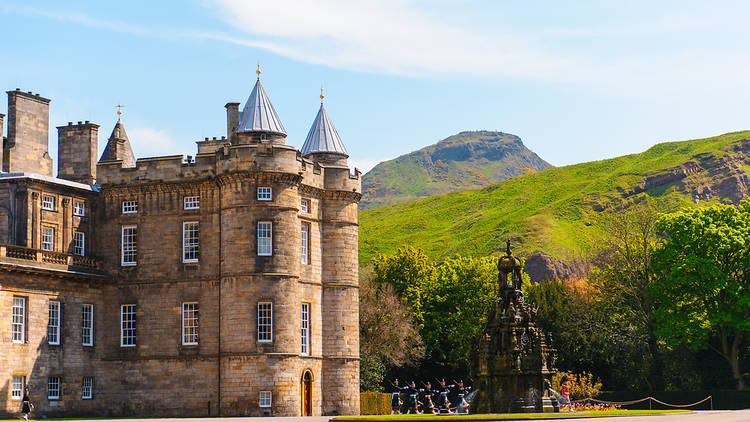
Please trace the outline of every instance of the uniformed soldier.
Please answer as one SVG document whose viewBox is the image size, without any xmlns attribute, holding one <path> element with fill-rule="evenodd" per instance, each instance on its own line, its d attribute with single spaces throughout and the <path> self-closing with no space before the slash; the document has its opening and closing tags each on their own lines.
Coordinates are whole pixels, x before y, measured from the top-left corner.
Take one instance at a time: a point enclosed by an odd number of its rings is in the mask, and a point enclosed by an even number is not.
<svg viewBox="0 0 750 422">
<path fill-rule="evenodd" d="M 407 387 L 400 387 L 398 379 L 395 379 L 392 383 L 394 390 L 392 394 L 392 410 L 391 414 L 401 414 L 400 408 L 403 403 L 400 398 L 400 392 Z"/>
<path fill-rule="evenodd" d="M 435 414 L 437 413 L 434 403 L 432 398 L 434 393 L 431 384 L 428 380 L 425 384 L 423 381 L 424 388 L 419 390 L 424 394 L 422 404 L 422 413 L 429 412 Z"/>
<path fill-rule="evenodd" d="M 408 407 L 407 414 L 415 413 L 413 414 L 419 413 L 417 408 L 418 404 L 417 395 L 418 397 L 418 391 L 415 382 L 412 380 L 407 389 L 408 399 Z"/>
<path fill-rule="evenodd" d="M 452 413 L 450 409 L 451 404 L 448 399 L 448 395 L 450 391 L 450 387 L 446 385 L 444 378 L 439 381 L 439 385 L 437 389 L 438 395 L 439 393 L 437 406 L 440 413 Z"/>
</svg>

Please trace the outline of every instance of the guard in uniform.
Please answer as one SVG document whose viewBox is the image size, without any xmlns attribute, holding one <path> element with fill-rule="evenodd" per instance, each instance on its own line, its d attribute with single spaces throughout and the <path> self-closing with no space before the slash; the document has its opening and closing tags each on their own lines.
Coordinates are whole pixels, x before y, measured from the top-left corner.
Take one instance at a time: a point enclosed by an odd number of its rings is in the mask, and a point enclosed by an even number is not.
<svg viewBox="0 0 750 422">
<path fill-rule="evenodd" d="M 408 409 L 407 414 L 415 413 L 420 413 L 417 408 L 418 404 L 417 395 L 418 397 L 418 391 L 415 382 L 412 380 L 407 389 L 408 397 Z"/>
<path fill-rule="evenodd" d="M 428 382 L 424 383 L 423 384 L 425 388 L 418 390 L 424 394 L 423 398 L 422 407 L 422 413 L 428 412 L 431 413 L 436 414 L 437 412 L 432 398 L 434 393 L 431 386 L 431 384 L 428 380 Z"/>
<path fill-rule="evenodd" d="M 400 387 L 398 379 L 395 379 L 392 384 L 394 389 L 392 396 L 392 410 L 391 414 L 401 414 L 400 408 L 403 403 L 400 398 L 400 392 L 407 387 Z"/>
<path fill-rule="evenodd" d="M 469 404 L 466 400 L 466 396 L 470 393 L 471 387 L 465 387 L 462 380 L 456 384 L 458 394 L 457 399 L 457 403 L 456 413 L 463 413 L 468 414 L 469 410 Z"/>
<path fill-rule="evenodd" d="M 450 409 L 451 402 L 448 399 L 448 395 L 450 391 L 450 387 L 446 385 L 445 379 L 441 379 L 438 386 L 437 391 L 439 395 L 437 404 L 439 413 L 452 413 Z"/>
</svg>

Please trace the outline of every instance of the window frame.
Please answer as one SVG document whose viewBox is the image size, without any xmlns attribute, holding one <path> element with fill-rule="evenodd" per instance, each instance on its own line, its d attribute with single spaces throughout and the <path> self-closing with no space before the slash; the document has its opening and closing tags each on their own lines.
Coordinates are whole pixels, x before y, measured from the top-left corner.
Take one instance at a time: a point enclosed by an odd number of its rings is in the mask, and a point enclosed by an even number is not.
<svg viewBox="0 0 750 422">
<path fill-rule="evenodd" d="M 51 225 L 44 224 L 42 225 L 41 242 L 41 250 L 48 251 L 55 251 L 55 245 L 56 227 Z M 47 232 L 51 230 L 51 238 L 49 238 L 50 242 L 46 242 L 44 238 L 49 237 L 50 233 Z"/>
<path fill-rule="evenodd" d="M 257 226 L 257 230 L 256 234 L 257 240 L 257 256 L 273 256 L 273 222 L 265 220 L 263 221 L 258 221 Z M 268 244 L 266 245 L 261 242 L 262 239 L 268 239 Z M 266 230 L 260 226 L 268 224 L 268 230 Z M 267 237 L 260 235 L 265 233 L 269 233 Z"/>
<path fill-rule="evenodd" d="M 61 302 L 57 300 L 50 300 L 48 303 L 48 315 L 47 338 L 49 345 L 60 345 L 61 343 L 62 308 Z"/>
<path fill-rule="evenodd" d="M 301 307 L 301 329 L 300 333 L 301 345 L 301 349 L 300 354 L 306 356 L 310 356 L 310 337 L 311 331 L 310 327 L 311 315 L 310 316 L 311 304 L 308 302 L 302 302 Z"/>
<path fill-rule="evenodd" d="M 305 213 L 310 213 L 310 200 L 306 198 L 301 198 L 300 205 L 300 212 Z"/>
<path fill-rule="evenodd" d="M 26 297 L 18 296 L 13 296 L 12 309 L 11 316 L 12 314 L 12 322 L 11 326 L 12 338 L 12 343 L 22 344 L 26 344 L 26 333 L 27 311 L 27 304 L 28 300 Z M 17 305 L 17 301 L 20 301 L 21 306 L 20 307 L 21 311 L 20 315 L 16 312 L 19 307 Z M 21 321 L 20 323 L 16 321 L 19 316 Z M 16 329 L 20 326 L 20 330 Z"/>
<path fill-rule="evenodd" d="M 138 212 L 138 201 L 136 200 L 123 200 L 121 206 L 122 204 L 122 214 L 137 214 Z"/>
<path fill-rule="evenodd" d="M 262 186 L 264 187 L 257 187 L 256 192 L 256 196 L 257 200 L 262 201 L 272 201 L 273 199 L 273 192 L 272 187 Z"/>
<path fill-rule="evenodd" d="M 41 207 L 43 210 L 54 211 L 56 210 L 57 201 L 55 200 L 57 199 L 55 195 L 49 194 L 42 194 L 42 198 Z M 49 199 L 51 201 L 46 201 Z M 51 203 L 51 206 L 48 205 Z"/>
<path fill-rule="evenodd" d="M 181 307 L 182 311 L 182 345 L 189 346 L 194 346 L 199 344 L 199 309 L 198 302 L 183 302 Z M 194 325 L 189 326 L 185 324 L 190 321 L 194 321 Z M 187 341 L 188 336 L 194 337 L 194 341 Z M 188 312 L 194 312 L 193 316 L 188 316 Z M 188 333 L 188 330 L 193 330 L 193 333 Z M 193 307 L 193 310 L 188 308 Z"/>
<path fill-rule="evenodd" d="M 47 395 L 48 400 L 59 400 L 61 396 L 61 388 L 62 380 L 60 376 L 53 376 L 48 378 L 48 397 Z M 53 392 L 53 385 L 56 384 L 56 396 Z M 55 381 L 55 383 L 52 382 Z"/>
<path fill-rule="evenodd" d="M 259 392 L 259 407 L 262 408 L 271 408 L 272 406 L 272 391 L 267 390 L 263 390 Z"/>
<path fill-rule="evenodd" d="M 81 340 L 82 346 L 94 346 L 94 304 L 83 304 L 81 314 Z M 86 330 L 88 330 L 88 334 L 89 342 L 86 341 Z M 86 312 L 87 307 L 90 311 Z M 88 313 L 88 321 L 86 317 L 86 316 Z M 86 324 L 87 320 L 89 324 Z"/>
<path fill-rule="evenodd" d="M 257 341 L 261 343 L 269 343 L 273 342 L 273 302 L 267 302 L 258 302 L 257 309 Z M 261 327 L 267 327 L 267 330 Z"/>
<path fill-rule="evenodd" d="M 22 400 L 25 386 L 26 386 L 26 375 L 11 375 L 11 387 L 10 385 L 11 392 L 11 400 Z M 16 382 L 19 378 L 21 383 L 20 388 L 16 389 Z"/>
<path fill-rule="evenodd" d="M 200 196 L 186 196 L 184 197 L 183 198 L 183 209 L 186 210 L 191 210 L 200 209 Z"/>
<path fill-rule="evenodd" d="M 200 259 L 200 225 L 198 221 L 189 221 L 183 222 L 182 229 L 183 234 L 182 263 L 198 263 Z M 187 235 L 188 234 L 187 229 L 189 225 L 195 225 L 195 232 L 196 238 L 190 240 L 194 240 L 194 244 L 187 245 L 188 238 Z M 189 258 L 186 256 L 190 253 L 195 258 Z M 194 250 L 188 250 L 188 248 L 194 248 Z"/>
<path fill-rule="evenodd" d="M 134 347 L 137 345 L 136 338 L 137 333 L 136 304 L 121 304 L 120 321 L 120 347 Z M 132 326 L 125 327 L 126 320 L 125 315 L 133 316 L 126 321 L 132 325 Z M 125 343 L 126 338 L 133 343 Z M 126 314 L 126 306 L 129 310 Z M 126 336 L 126 330 L 129 335 Z M 130 335 L 131 330 L 133 335 Z"/>
<path fill-rule="evenodd" d="M 301 234 L 301 265 L 310 265 L 310 237 L 311 225 L 306 222 L 302 222 L 300 236 Z"/>
<path fill-rule="evenodd" d="M 137 266 L 138 250 L 137 245 L 138 227 L 137 225 L 121 225 L 121 266 Z M 134 229 L 135 231 L 132 250 L 128 249 L 128 254 L 132 253 L 134 257 L 134 261 L 126 261 L 125 236 L 125 231 L 130 229 Z"/>
<path fill-rule="evenodd" d="M 93 377 L 88 377 L 84 376 L 86 377 L 82 377 L 81 384 L 81 400 L 89 400 L 93 399 L 93 381 L 94 381 Z M 88 394 L 86 394 L 87 392 L 88 390 Z"/>
<path fill-rule="evenodd" d="M 80 256 L 85 256 L 85 232 L 79 231 L 75 231 L 73 239 L 73 254 Z M 80 235 L 80 240 L 79 238 Z M 79 252 L 80 249 L 80 254 Z"/>
<path fill-rule="evenodd" d="M 82 217 L 86 215 L 85 208 L 85 201 L 75 200 L 74 201 L 74 215 L 77 216 Z"/>
</svg>

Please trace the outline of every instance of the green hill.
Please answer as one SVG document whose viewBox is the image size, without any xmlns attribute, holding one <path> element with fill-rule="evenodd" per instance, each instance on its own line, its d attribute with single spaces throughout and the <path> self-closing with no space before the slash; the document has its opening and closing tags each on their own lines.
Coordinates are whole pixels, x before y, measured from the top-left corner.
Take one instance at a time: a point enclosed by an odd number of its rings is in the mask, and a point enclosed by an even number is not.
<svg viewBox="0 0 750 422">
<path fill-rule="evenodd" d="M 398 158 L 380 163 L 363 176 L 363 196 L 359 209 L 368 209 L 459 190 L 483 187 L 495 182 L 524 174 L 524 167 L 536 171 L 553 167 L 525 147 L 520 138 L 514 135 L 491 131 L 467 131 L 449 137 L 437 143 Z"/>
<path fill-rule="evenodd" d="M 748 196 L 750 164 L 750 130 L 705 139 L 659 144 L 642 153 L 605 160 L 554 168 L 506 180 L 478 190 L 465 190 L 375 209 L 360 213 L 360 261 L 365 264 L 376 252 L 391 253 L 403 245 L 419 246 L 432 258 L 438 259 L 456 254 L 478 256 L 492 254 L 503 250 L 505 238 L 513 238 L 518 252 L 526 256 L 540 250 L 559 260 L 570 262 L 579 258 L 588 259 L 597 251 L 593 240 L 601 234 L 603 214 L 626 207 L 647 195 L 655 198 L 662 211 L 670 211 L 679 207 L 706 201 L 736 203 Z"/>
</svg>

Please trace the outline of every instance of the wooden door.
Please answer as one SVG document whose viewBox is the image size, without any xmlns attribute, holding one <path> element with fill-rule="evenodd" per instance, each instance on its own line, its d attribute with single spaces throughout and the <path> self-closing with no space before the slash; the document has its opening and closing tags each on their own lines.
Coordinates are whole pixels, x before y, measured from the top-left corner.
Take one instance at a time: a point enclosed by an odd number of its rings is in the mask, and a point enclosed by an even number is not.
<svg viewBox="0 0 750 422">
<path fill-rule="evenodd" d="M 302 416 L 312 416 L 312 377 L 310 371 L 305 371 L 303 375 L 301 384 L 302 396 Z"/>
</svg>

